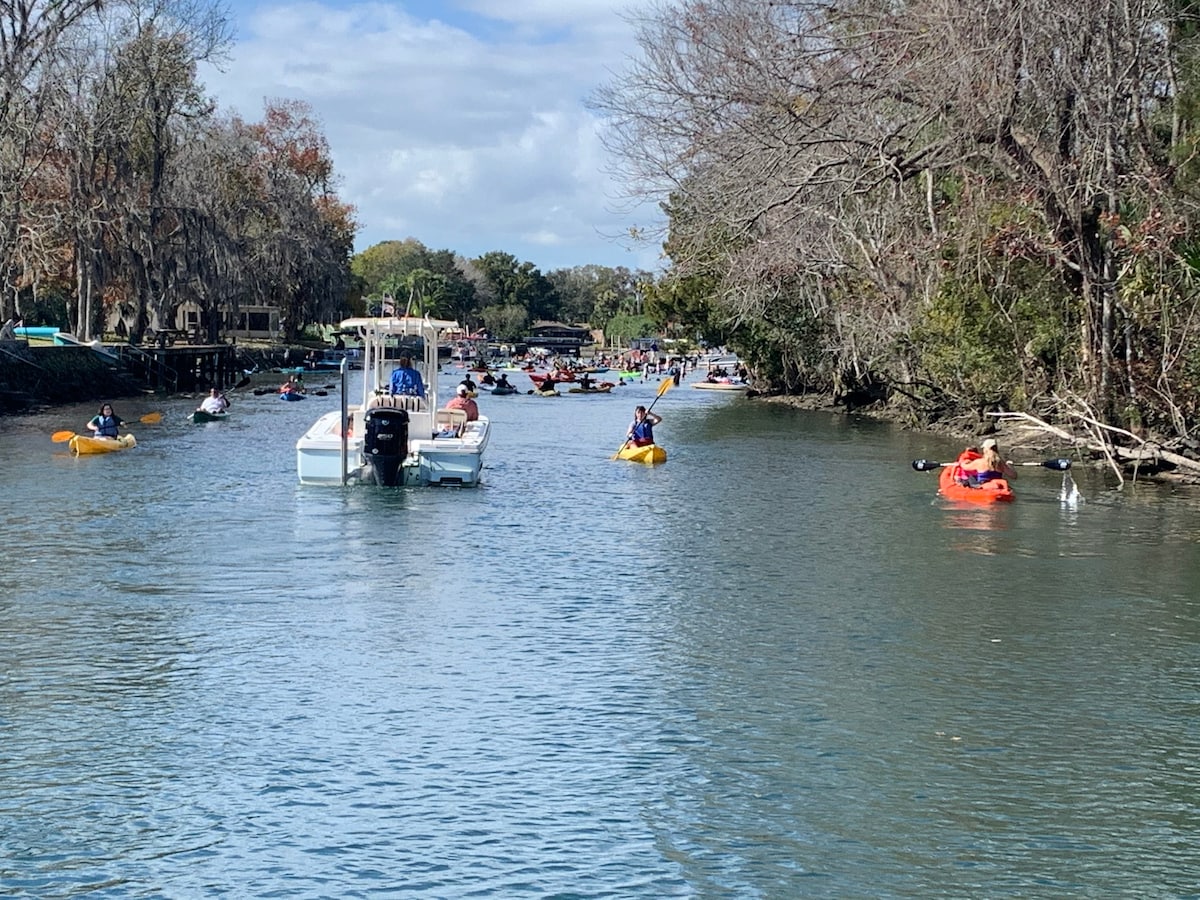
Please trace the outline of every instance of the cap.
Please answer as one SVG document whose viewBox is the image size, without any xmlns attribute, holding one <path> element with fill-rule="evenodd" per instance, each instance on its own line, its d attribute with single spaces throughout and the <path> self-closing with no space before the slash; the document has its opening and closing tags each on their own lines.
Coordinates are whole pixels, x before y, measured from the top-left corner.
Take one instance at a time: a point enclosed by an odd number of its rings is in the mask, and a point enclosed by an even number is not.
<svg viewBox="0 0 1200 900">
<path fill-rule="evenodd" d="M 457 393 L 462 396 L 466 396 L 469 392 L 469 388 L 465 385 L 459 385 L 457 389 Z"/>
<path fill-rule="evenodd" d="M 997 441 L 992 438 L 986 438 L 982 443 L 980 448 L 984 450 L 997 447 Z"/>
</svg>

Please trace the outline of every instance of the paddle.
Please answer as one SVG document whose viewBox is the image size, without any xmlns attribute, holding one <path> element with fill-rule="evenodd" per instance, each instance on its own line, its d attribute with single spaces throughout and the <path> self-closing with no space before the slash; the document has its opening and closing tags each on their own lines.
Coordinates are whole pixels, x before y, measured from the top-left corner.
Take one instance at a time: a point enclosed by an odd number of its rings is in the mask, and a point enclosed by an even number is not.
<svg viewBox="0 0 1200 900">
<path fill-rule="evenodd" d="M 59 431 L 52 434 L 51 437 L 52 442 L 57 443 L 67 442 L 77 433 L 69 431 Z M 162 414 L 158 412 L 153 412 L 140 417 L 138 421 L 145 424 L 157 424 L 161 422 L 162 418 Z"/>
<path fill-rule="evenodd" d="M 1010 463 L 1015 466 L 1026 467 L 1037 466 L 1057 471 L 1065 471 L 1071 468 L 1071 460 L 1066 458 L 1056 458 L 1042 461 L 1034 461 Z M 955 465 L 955 462 L 940 462 L 924 459 L 918 459 L 912 461 L 912 467 L 917 471 L 932 471 L 946 466 Z"/>
<path fill-rule="evenodd" d="M 662 380 L 658 389 L 654 400 L 647 409 L 647 417 L 659 398 L 665 394 L 674 383 L 672 378 L 668 377 Z M 609 459 L 614 460 L 620 459 L 620 454 L 629 443 L 628 437 L 618 449 L 618 451 Z"/>
</svg>

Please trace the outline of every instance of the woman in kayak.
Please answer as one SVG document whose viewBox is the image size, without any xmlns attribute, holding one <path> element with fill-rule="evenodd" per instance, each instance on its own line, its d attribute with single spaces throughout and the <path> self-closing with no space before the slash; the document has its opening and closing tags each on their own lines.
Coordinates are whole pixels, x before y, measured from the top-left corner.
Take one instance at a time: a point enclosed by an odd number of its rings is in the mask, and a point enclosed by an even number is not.
<svg viewBox="0 0 1200 900">
<path fill-rule="evenodd" d="M 654 443 L 653 426 L 661 423 L 662 418 L 656 414 L 647 411 L 646 407 L 638 405 L 635 410 L 634 418 L 627 434 L 627 442 L 637 446 L 646 446 Z"/>
<path fill-rule="evenodd" d="M 972 484 L 980 484 L 996 479 L 1003 478 L 1009 480 L 1015 479 L 1018 475 L 1012 465 L 1004 459 L 999 452 L 997 441 L 991 437 L 982 442 L 978 458 L 960 463 L 962 469 L 968 476 Z"/>
<path fill-rule="evenodd" d="M 114 413 L 111 404 L 105 403 L 100 408 L 99 413 L 87 423 L 87 428 L 94 432 L 96 437 L 118 438 L 118 428 L 124 421 Z"/>
</svg>

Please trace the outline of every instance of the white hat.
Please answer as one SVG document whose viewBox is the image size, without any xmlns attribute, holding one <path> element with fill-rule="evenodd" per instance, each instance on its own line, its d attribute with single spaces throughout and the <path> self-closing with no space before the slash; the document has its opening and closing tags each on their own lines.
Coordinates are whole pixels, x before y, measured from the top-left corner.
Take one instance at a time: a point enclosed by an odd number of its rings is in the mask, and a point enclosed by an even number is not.
<svg viewBox="0 0 1200 900">
<path fill-rule="evenodd" d="M 469 388 L 465 385 L 460 384 L 457 389 L 457 393 L 461 396 L 467 396 L 469 392 Z"/>
<path fill-rule="evenodd" d="M 982 443 L 980 448 L 984 450 L 997 447 L 997 441 L 992 438 L 986 438 Z"/>
</svg>

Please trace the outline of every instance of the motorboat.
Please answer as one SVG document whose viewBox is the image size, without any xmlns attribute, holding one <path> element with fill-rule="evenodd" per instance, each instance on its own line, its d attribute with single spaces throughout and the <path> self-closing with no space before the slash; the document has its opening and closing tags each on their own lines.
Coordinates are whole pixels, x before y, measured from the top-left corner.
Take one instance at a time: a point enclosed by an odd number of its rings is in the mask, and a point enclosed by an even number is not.
<svg viewBox="0 0 1200 900">
<path fill-rule="evenodd" d="M 723 378 L 719 377 L 713 379 L 694 382 L 691 386 L 695 389 L 723 391 L 747 391 L 751 385 L 740 379 L 727 377 Z"/>
<path fill-rule="evenodd" d="M 448 334 L 460 329 L 457 322 L 412 316 L 381 318 L 352 318 L 341 322 L 341 332 L 352 334 L 362 343 L 362 393 L 359 403 L 348 402 L 346 367 L 342 367 L 342 408 L 324 413 L 296 443 L 298 476 L 301 484 L 326 485 L 362 482 L 385 486 L 443 485 L 476 485 L 480 480 L 483 456 L 490 434 L 490 420 L 484 416 L 468 422 L 464 410 L 438 409 L 438 348 Z M 412 364 L 422 376 L 424 395 L 391 393 L 391 377 L 401 356 L 409 356 L 418 344 L 423 351 L 412 357 Z"/>
</svg>

